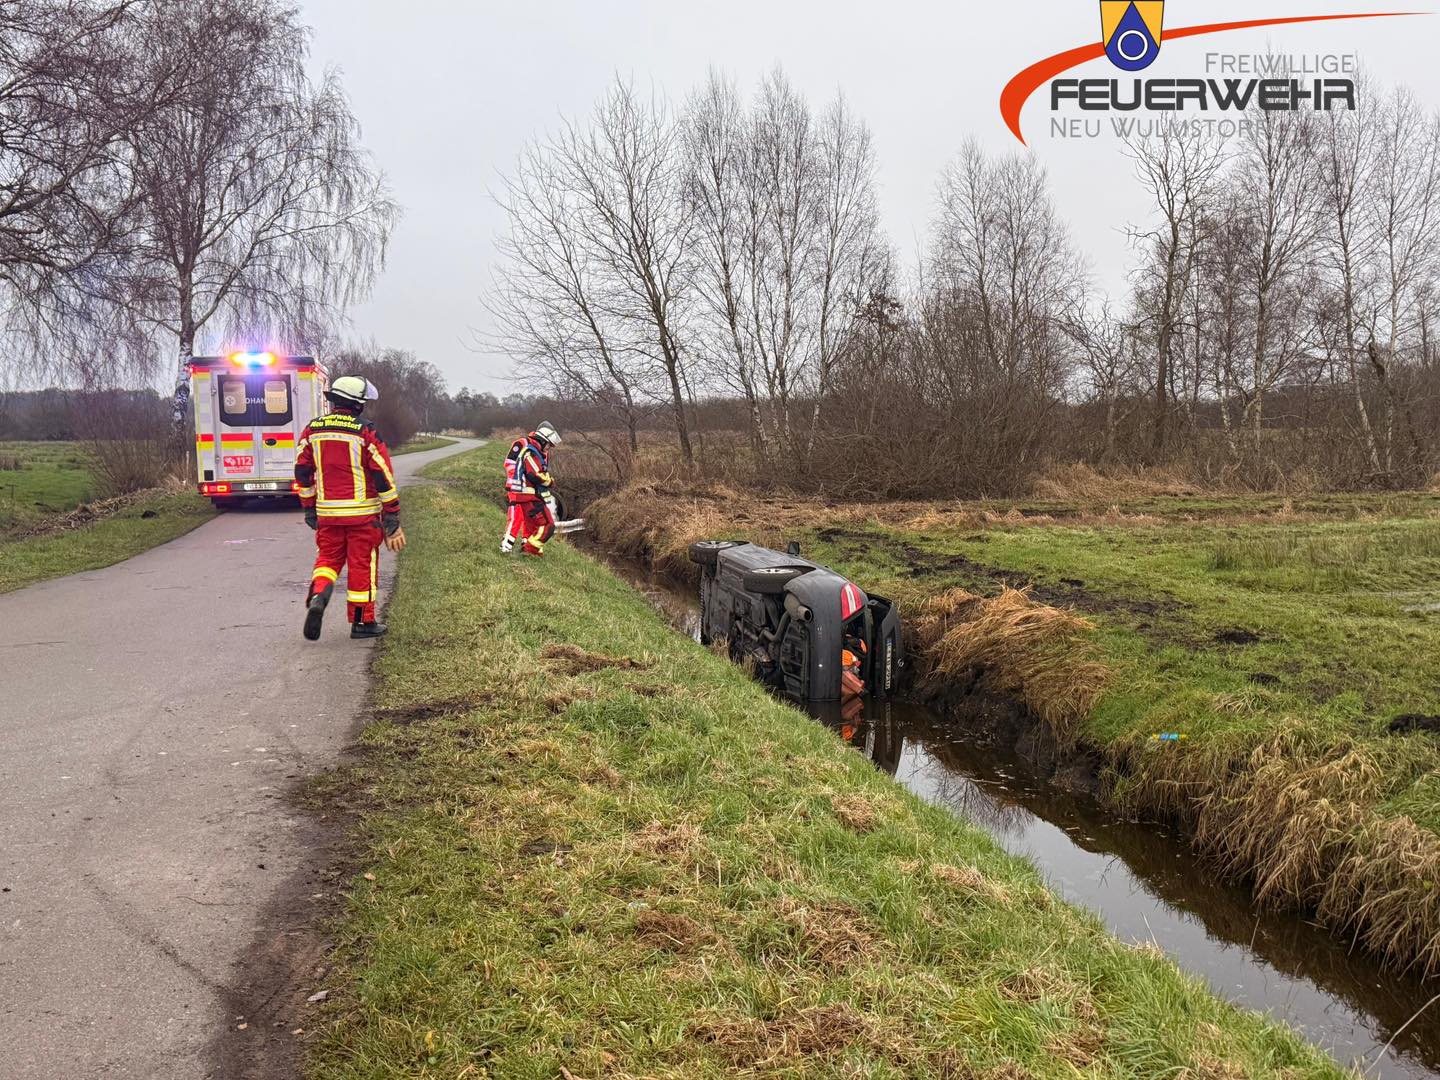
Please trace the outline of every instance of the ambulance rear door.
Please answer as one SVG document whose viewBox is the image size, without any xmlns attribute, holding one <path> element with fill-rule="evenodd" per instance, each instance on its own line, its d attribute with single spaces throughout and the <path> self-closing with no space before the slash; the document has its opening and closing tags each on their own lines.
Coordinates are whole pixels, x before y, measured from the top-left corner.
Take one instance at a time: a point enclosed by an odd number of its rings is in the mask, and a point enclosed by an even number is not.
<svg viewBox="0 0 1440 1080">
<path fill-rule="evenodd" d="M 288 478 L 292 474 L 295 449 L 295 373 L 283 370 L 244 368 L 217 371 L 220 425 L 217 480 L 228 481 Z"/>
</svg>

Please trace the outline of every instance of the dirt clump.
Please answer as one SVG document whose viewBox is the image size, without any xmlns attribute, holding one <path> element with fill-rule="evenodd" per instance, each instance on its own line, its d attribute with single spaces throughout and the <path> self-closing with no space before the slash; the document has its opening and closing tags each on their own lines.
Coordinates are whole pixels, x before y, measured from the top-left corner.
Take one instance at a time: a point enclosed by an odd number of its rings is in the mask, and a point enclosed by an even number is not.
<svg viewBox="0 0 1440 1080">
<path fill-rule="evenodd" d="M 1225 645 L 1246 646 L 1256 644 L 1261 640 L 1259 636 L 1253 632 L 1242 628 L 1230 628 L 1217 631 L 1213 639 L 1215 643 Z"/>
<path fill-rule="evenodd" d="M 546 856 L 562 857 L 573 851 L 573 846 L 547 837 L 542 837 L 527 842 L 520 847 L 519 854 L 527 858 L 538 858 Z"/>
<path fill-rule="evenodd" d="M 651 910 L 643 910 L 636 915 L 634 923 L 636 937 L 642 942 L 655 948 L 678 953 L 691 953 L 714 936 L 696 921 L 684 915 Z"/>
<path fill-rule="evenodd" d="M 1429 732 L 1440 733 L 1440 716 L 1419 714 L 1404 714 L 1393 719 L 1390 723 L 1388 729 L 1391 734 L 1406 734 L 1418 732 Z"/>
<path fill-rule="evenodd" d="M 401 707 L 376 710 L 373 714 L 373 720 L 403 727 L 434 720 L 457 719 L 485 707 L 494 701 L 493 694 L 481 694 L 470 697 L 449 699 L 431 702 L 423 702 Z"/>
<path fill-rule="evenodd" d="M 786 1010 L 769 1020 L 750 1018 L 714 1018 L 701 1021 L 692 1031 L 697 1041 L 713 1046 L 735 1067 L 757 1066 L 785 1059 L 830 1056 L 861 1040 L 869 1041 L 874 1035 L 869 1020 L 848 1003 L 835 1003 L 798 1010 Z"/>
<path fill-rule="evenodd" d="M 592 689 L 581 687 L 576 689 L 556 691 L 549 694 L 542 700 L 546 710 L 555 715 L 563 714 L 571 705 L 581 701 L 591 701 L 596 699 L 597 695 Z"/>
<path fill-rule="evenodd" d="M 576 675 L 611 669 L 640 671 L 648 669 L 648 664 L 627 657 L 612 657 L 589 652 L 577 646 L 569 644 L 548 645 L 540 652 L 540 658 L 550 663 L 553 669 L 563 674 Z"/>
<path fill-rule="evenodd" d="M 690 854 L 700 845 L 700 831 L 692 824 L 684 822 L 668 825 L 654 820 L 632 836 L 630 842 L 633 849 L 639 852 L 661 858 L 677 858 Z"/>
<path fill-rule="evenodd" d="M 807 956 L 826 968 L 840 968 L 874 951 L 876 939 L 862 914 L 850 905 L 834 903 L 806 903 L 793 899 L 787 899 L 780 904 L 779 916 L 795 933 L 797 943 Z"/>
</svg>

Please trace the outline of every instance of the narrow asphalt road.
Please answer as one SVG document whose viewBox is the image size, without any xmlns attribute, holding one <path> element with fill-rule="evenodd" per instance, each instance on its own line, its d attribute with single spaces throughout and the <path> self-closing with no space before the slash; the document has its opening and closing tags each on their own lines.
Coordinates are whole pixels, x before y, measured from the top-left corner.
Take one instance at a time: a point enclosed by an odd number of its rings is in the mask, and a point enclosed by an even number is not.
<svg viewBox="0 0 1440 1080">
<path fill-rule="evenodd" d="M 299 632 L 314 543 L 297 510 L 229 512 L 178 540 L 118 565 L 0 596 L 0 1076 L 7 1080 L 189 1080 L 276 1075 L 266 1061 L 305 1017 L 275 1019 L 255 998 L 279 993 L 256 968 L 267 941 L 281 969 L 293 970 L 286 943 L 323 900 L 311 827 L 291 810 L 286 795 L 300 780 L 334 763 L 353 734 L 373 645 L 348 639 L 342 604 L 317 645 L 304 642 Z M 394 459 L 402 482 L 428 462 L 480 444 L 468 443 Z M 384 594 L 393 578 L 393 559 L 385 556 Z"/>
</svg>

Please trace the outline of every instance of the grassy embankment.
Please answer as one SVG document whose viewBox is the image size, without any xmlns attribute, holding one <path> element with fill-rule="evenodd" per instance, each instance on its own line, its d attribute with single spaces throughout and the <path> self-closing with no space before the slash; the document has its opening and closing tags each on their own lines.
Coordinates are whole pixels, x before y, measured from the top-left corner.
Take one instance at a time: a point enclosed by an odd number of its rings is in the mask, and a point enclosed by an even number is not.
<svg viewBox="0 0 1440 1080">
<path fill-rule="evenodd" d="M 316 797 L 359 810 L 361 855 L 340 935 L 339 984 L 310 1056 L 311 1079 L 808 1076 L 978 1078 L 1168 1077 L 1180 1079 L 1340 1077 L 1340 1070 L 1288 1032 L 1223 1004 L 1156 950 L 1111 939 L 1096 920 L 1054 900 L 1031 868 L 1003 854 L 984 833 L 912 797 L 808 718 L 772 699 L 732 665 L 671 631 L 641 597 L 598 564 L 560 542 L 543 563 L 505 559 L 475 538 L 500 532 L 491 448 L 431 467 L 451 484 L 407 493 L 408 548 L 376 670 L 375 719 L 363 736 L 364 754 L 316 790 Z"/>
<path fill-rule="evenodd" d="M 434 435 L 422 435 L 415 438 L 396 449 L 392 450 L 392 456 L 396 456 L 436 450 L 449 446 L 455 445 L 458 440 Z"/>
<path fill-rule="evenodd" d="M 1205 498 L 1113 485 L 1079 471 L 1087 496 L 1001 504 L 840 505 L 746 496 L 730 490 L 659 491 L 641 484 L 585 509 L 601 537 L 678 575 L 687 575 L 686 546 L 699 537 L 735 537 L 773 543 L 798 538 L 808 554 L 905 603 L 926 688 L 937 690 L 979 683 L 1020 697 L 1053 731 L 1057 745 L 1096 751 L 1108 766 L 1114 800 L 1133 812 L 1174 818 L 1267 901 L 1306 910 L 1397 963 L 1440 971 L 1440 749 L 1431 715 L 1440 708 L 1440 499 L 1434 495 Z M 1158 733 L 1183 734 L 1185 742 L 1165 748 L 1152 741 Z"/>
<path fill-rule="evenodd" d="M 214 515 L 210 505 L 191 492 L 152 492 L 116 499 L 96 499 L 98 485 L 85 450 L 72 443 L 0 443 L 0 594 L 45 580 L 112 565 L 186 533 Z"/>
</svg>

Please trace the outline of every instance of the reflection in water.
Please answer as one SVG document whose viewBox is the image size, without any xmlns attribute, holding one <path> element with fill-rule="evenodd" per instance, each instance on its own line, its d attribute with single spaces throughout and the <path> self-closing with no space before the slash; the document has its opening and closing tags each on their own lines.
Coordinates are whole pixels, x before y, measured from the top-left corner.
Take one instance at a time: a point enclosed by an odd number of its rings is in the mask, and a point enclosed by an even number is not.
<svg viewBox="0 0 1440 1080">
<path fill-rule="evenodd" d="M 1351 953 L 1340 939 L 1292 914 L 1256 911 L 1245 888 L 1225 884 L 1198 860 L 1182 836 L 1163 826 L 1122 820 L 1098 803 L 1060 790 L 1014 754 L 978 746 L 967 737 L 963 716 L 944 720 L 926 708 L 900 702 L 870 703 L 861 717 L 842 717 L 837 707 L 812 707 L 812 714 L 919 796 L 989 830 L 1002 847 L 1036 865 L 1057 893 L 1097 913 L 1120 940 L 1154 943 L 1224 997 L 1287 1023 L 1345 1063 L 1358 1063 L 1379 1078 L 1440 1078 L 1440 1003 L 1409 1022 L 1440 989 L 1440 983 L 1387 974 L 1366 956 Z M 699 625 L 697 599 L 616 558 L 610 564 L 645 593 L 678 629 L 696 638 Z"/>
<path fill-rule="evenodd" d="M 1002 847 L 1039 867 L 1053 888 L 1068 899 L 1099 914 L 1111 932 L 1123 940 L 1155 943 L 1187 970 L 1205 978 L 1218 994 L 1286 1022 L 1345 1063 L 1362 1063 L 1373 1077 L 1430 1078 L 1440 1076 L 1440 1013 L 1426 1013 L 1401 1033 L 1387 1052 L 1384 1046 L 1438 990 L 1440 984 L 1388 974 L 1367 957 L 1350 953 L 1334 935 L 1288 913 L 1257 911 L 1243 888 L 1227 885 L 1198 861 L 1181 836 L 1163 826 L 1120 820 L 1101 805 L 1057 789 L 1014 756 L 961 741 L 955 722 L 944 723 L 927 709 L 899 702 L 873 704 L 863 722 L 850 728 L 848 741 L 922 798 L 952 810 L 991 832 Z"/>
</svg>

